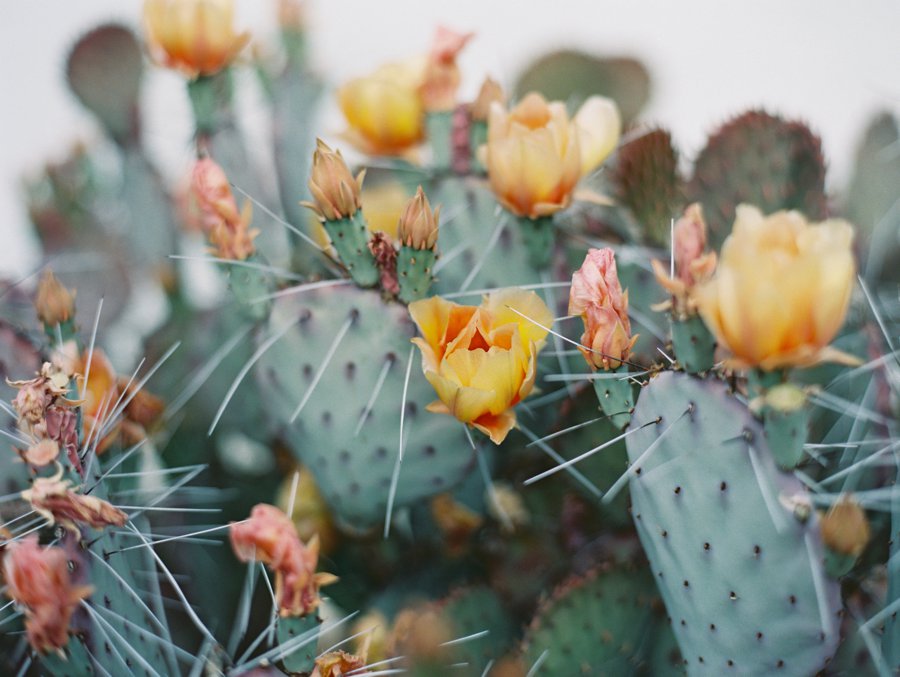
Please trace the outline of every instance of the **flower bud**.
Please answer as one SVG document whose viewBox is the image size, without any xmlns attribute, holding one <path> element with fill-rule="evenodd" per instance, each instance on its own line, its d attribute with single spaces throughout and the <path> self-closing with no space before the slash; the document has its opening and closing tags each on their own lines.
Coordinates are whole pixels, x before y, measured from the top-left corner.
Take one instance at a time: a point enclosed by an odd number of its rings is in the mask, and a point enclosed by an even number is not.
<svg viewBox="0 0 900 677">
<path fill-rule="evenodd" d="M 402 245 L 422 250 L 434 248 L 438 239 L 440 205 L 433 212 L 427 197 L 420 185 L 415 195 L 407 204 L 398 224 L 398 237 Z"/>
<path fill-rule="evenodd" d="M 658 283 L 673 296 L 671 305 L 677 318 L 696 315 L 697 310 L 693 292 L 696 286 L 709 280 L 714 273 L 717 261 L 716 252 L 705 252 L 707 241 L 707 228 L 700 203 L 694 203 L 687 207 L 684 213 L 675 224 L 673 248 L 675 278 L 670 278 L 669 273 L 659 260 L 652 261 L 652 266 Z"/>
<path fill-rule="evenodd" d="M 844 496 L 834 504 L 822 518 L 820 524 L 822 537 L 826 546 L 839 554 L 857 557 L 863 552 L 871 537 L 870 527 L 864 511 L 852 497 Z"/>
<path fill-rule="evenodd" d="M 591 367 L 605 370 L 618 368 L 623 360 L 627 360 L 637 338 L 631 336 L 627 291 L 623 291 L 619 280 L 613 251 L 609 248 L 599 249 L 590 249 L 580 269 L 573 274 L 568 310 L 569 315 L 581 315 L 585 325 L 585 331 L 581 338 L 581 352 Z"/>
<path fill-rule="evenodd" d="M 317 139 L 317 147 L 313 155 L 313 163 L 308 186 L 314 199 L 314 203 L 302 203 L 315 212 L 322 221 L 337 220 L 352 217 L 361 206 L 360 196 L 365 170 L 361 171 L 354 180 L 339 150 L 334 151 L 320 139 Z"/>
<path fill-rule="evenodd" d="M 212 247 L 212 253 L 218 257 L 231 260 L 245 260 L 255 252 L 254 239 L 258 234 L 258 230 L 251 230 L 249 226 L 252 216 L 252 209 L 249 201 L 239 210 L 224 170 L 210 158 L 202 158 L 195 163 L 191 178 L 191 199 L 199 212 L 201 225 Z"/>
<path fill-rule="evenodd" d="M 180 71 L 191 78 L 212 75 L 229 65 L 249 40 L 249 33 L 235 33 L 233 26 L 234 5 L 232 0 L 145 0 L 143 12 L 150 52 L 155 59 L 164 66 Z"/>
<path fill-rule="evenodd" d="M 458 33 L 443 26 L 438 26 L 425 69 L 423 81 L 419 88 L 419 92 L 424 109 L 429 112 L 451 111 L 455 106 L 457 92 L 462 78 L 456 60 L 457 55 L 474 35 L 473 33 Z"/>
<path fill-rule="evenodd" d="M 501 105 L 505 105 L 506 101 L 505 95 L 499 83 L 491 78 L 487 76 L 482 84 L 478 94 L 471 107 L 471 116 L 473 120 L 483 122 L 488 120 L 491 105 L 495 102 Z"/>
<path fill-rule="evenodd" d="M 66 322 L 73 318 L 75 313 L 74 293 L 61 284 L 51 271 L 47 270 L 42 277 L 38 286 L 35 302 L 35 307 L 39 319 L 46 327 L 52 327 Z"/>
</svg>

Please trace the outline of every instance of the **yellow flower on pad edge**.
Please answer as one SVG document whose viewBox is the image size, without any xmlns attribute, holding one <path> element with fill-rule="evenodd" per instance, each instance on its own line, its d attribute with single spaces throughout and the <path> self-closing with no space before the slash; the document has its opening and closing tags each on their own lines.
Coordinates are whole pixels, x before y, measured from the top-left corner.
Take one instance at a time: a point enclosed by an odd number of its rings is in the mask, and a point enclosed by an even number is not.
<svg viewBox="0 0 900 677">
<path fill-rule="evenodd" d="M 735 368 L 756 367 L 766 371 L 787 367 L 805 367 L 824 361 L 855 362 L 854 358 L 828 346 L 842 325 L 849 305 L 855 274 L 852 246 L 853 230 L 847 222 L 834 219 L 811 225 L 800 212 L 782 211 L 766 216 L 754 206 L 739 205 L 733 231 L 724 243 L 717 272 L 711 280 L 696 289 L 695 296 L 701 316 L 719 341 L 734 354 L 729 364 Z"/>
<path fill-rule="evenodd" d="M 495 444 L 500 444 L 515 424 L 514 406 L 530 394 L 535 383 L 537 354 L 545 343 L 547 329 L 554 319 L 547 305 L 533 292 L 512 288 L 495 292 L 485 296 L 480 306 L 463 306 L 435 296 L 409 305 L 410 312 L 423 337 L 412 339 L 421 351 L 423 371 L 440 399 L 427 407 L 430 412 L 449 414 L 487 434 Z"/>
</svg>

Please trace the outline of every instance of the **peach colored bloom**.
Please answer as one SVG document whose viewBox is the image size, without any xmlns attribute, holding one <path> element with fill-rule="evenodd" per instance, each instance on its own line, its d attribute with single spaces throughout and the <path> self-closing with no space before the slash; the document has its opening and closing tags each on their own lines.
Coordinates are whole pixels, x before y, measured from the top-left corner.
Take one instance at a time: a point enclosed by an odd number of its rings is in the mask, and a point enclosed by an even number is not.
<svg viewBox="0 0 900 677">
<path fill-rule="evenodd" d="M 765 217 L 755 206 L 739 205 L 733 231 L 724 243 L 716 274 L 710 281 L 697 287 L 695 294 L 700 314 L 721 345 L 733 353 L 731 364 L 734 368 L 757 367 L 766 371 L 791 366 L 803 367 L 826 361 L 854 362 L 854 358 L 828 346 L 842 325 L 848 308 L 855 277 L 855 266 L 852 250 L 853 229 L 846 221 L 833 219 L 811 225 L 800 212 L 783 210 Z"/>
<path fill-rule="evenodd" d="M 585 325 L 585 331 L 581 338 L 581 351 L 587 361 L 594 369 L 617 369 L 628 358 L 638 336 L 632 337 L 628 309 L 628 291 L 623 291 L 618 277 L 614 254 L 610 248 L 589 250 L 580 269 L 573 274 L 568 310 L 569 315 L 581 315 Z"/>
<path fill-rule="evenodd" d="M 439 400 L 428 406 L 429 411 L 449 414 L 487 434 L 495 444 L 501 443 L 515 424 L 514 406 L 530 394 L 535 383 L 537 354 L 544 345 L 547 329 L 554 318 L 548 307 L 535 293 L 517 289 L 506 289 L 487 295 L 479 307 L 459 305 L 436 296 L 409 304 L 410 313 L 423 337 L 412 339 L 422 352 L 422 366 L 426 377 L 438 393 Z"/>
<path fill-rule="evenodd" d="M 612 100 L 594 96 L 586 100 L 574 118 L 570 119 L 563 102 L 548 102 L 539 94 L 531 92 L 509 112 L 498 102 L 491 104 L 488 120 L 488 138 L 483 157 L 491 187 L 498 201 L 509 211 L 518 216 L 534 218 L 550 215 L 569 206 L 576 185 L 581 178 L 594 170 L 614 149 L 621 133 L 621 122 L 618 109 Z"/>
<path fill-rule="evenodd" d="M 459 53 L 474 35 L 474 33 L 459 33 L 440 25 L 436 32 L 424 71 L 423 80 L 419 87 L 419 93 L 425 110 L 431 112 L 449 111 L 455 108 L 457 93 L 462 78 L 456 59 Z"/>
<path fill-rule="evenodd" d="M 143 14 L 149 48 L 152 55 L 162 65 L 179 71 L 192 78 L 214 74 L 228 66 L 249 41 L 249 33 L 235 33 L 233 25 L 234 6 L 232 0 L 145 0 Z"/>
<path fill-rule="evenodd" d="M 279 611 L 281 616 L 302 616 L 314 612 L 320 602 L 318 591 L 321 586 L 334 582 L 336 578 L 329 574 L 315 572 L 319 551 L 318 537 L 314 537 L 310 542 L 304 545 L 300 540 L 293 523 L 286 514 L 274 506 L 266 504 L 258 504 L 253 509 L 249 518 L 242 522 L 232 523 L 230 531 L 231 544 L 237 557 L 242 561 L 259 561 L 270 567 L 276 574 L 276 597 L 279 603 Z"/>
<path fill-rule="evenodd" d="M 32 535 L 22 540 L 9 544 L 3 562 L 4 575 L 7 587 L 6 594 L 24 609 L 27 637 L 33 649 L 41 653 L 64 649 L 68 641 L 69 624 L 74 611 L 81 601 L 90 595 L 92 590 L 89 586 L 76 586 L 71 579 L 65 551 L 58 547 L 40 547 L 37 536 Z"/>
</svg>

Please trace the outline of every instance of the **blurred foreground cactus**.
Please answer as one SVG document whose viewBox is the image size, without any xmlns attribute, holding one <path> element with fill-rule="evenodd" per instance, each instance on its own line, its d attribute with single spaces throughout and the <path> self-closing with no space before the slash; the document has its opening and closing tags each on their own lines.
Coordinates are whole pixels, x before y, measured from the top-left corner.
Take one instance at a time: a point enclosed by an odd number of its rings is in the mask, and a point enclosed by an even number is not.
<svg viewBox="0 0 900 677">
<path fill-rule="evenodd" d="M 638 61 L 559 52 L 538 61 L 511 100 L 489 79 L 474 103 L 460 102 L 458 55 L 474 36 L 441 27 L 419 57 L 371 69 L 335 91 L 349 128 L 338 140 L 318 140 L 313 119 L 323 80 L 308 67 L 302 8 L 289 0 L 279 3 L 280 48 L 254 41 L 255 67 L 272 114 L 274 170 L 256 171 L 235 119 L 235 70 L 249 37 L 235 26 L 229 1 L 147 0 L 144 38 L 154 60 L 183 74 L 194 114 L 196 158 L 180 177 L 160 177 L 142 138 L 138 101 L 144 66 L 139 39 L 126 26 L 101 26 L 77 42 L 68 60 L 69 85 L 116 145 L 120 166 L 113 175 L 86 146 L 27 182 L 28 212 L 54 270 L 7 286 L 0 298 L 6 453 L 0 455 L 0 673 L 52 675 L 298 674 L 645 675 L 892 674 L 900 668 L 900 525 L 896 290 L 889 263 L 897 257 L 896 178 L 896 121 L 882 115 L 866 133 L 853 183 L 843 200 L 826 196 L 820 139 L 805 125 L 762 111 L 748 111 L 722 126 L 687 169 L 668 130 L 638 126 L 650 79 Z M 192 267 L 203 264 L 223 281 L 212 302 L 200 303 L 192 292 Z M 105 285 L 74 264 L 89 253 L 121 277 Z M 149 293 L 164 307 L 153 322 L 136 322 Z"/>
</svg>

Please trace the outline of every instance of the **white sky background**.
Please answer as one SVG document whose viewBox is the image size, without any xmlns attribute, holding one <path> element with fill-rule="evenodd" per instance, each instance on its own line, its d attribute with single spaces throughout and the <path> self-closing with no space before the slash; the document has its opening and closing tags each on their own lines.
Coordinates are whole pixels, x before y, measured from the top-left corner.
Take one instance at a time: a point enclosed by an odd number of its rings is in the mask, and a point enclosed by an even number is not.
<svg viewBox="0 0 900 677">
<path fill-rule="evenodd" d="M 381 63 L 425 50 L 437 22 L 478 34 L 463 54 L 464 95 L 472 96 L 486 73 L 509 84 L 524 64 L 552 47 L 580 48 L 612 55 L 627 54 L 643 59 L 653 77 L 653 97 L 643 119 L 670 127 L 682 151 L 690 158 L 701 148 L 708 131 L 728 117 L 753 105 L 807 120 L 823 138 L 832 189 L 839 190 L 846 182 L 861 129 L 873 113 L 886 108 L 900 115 L 900 0 L 744 0 L 612 1 L 600 0 L 310 0 L 309 9 L 312 59 L 332 86 Z M 19 182 L 23 173 L 36 171 L 46 160 L 62 158 L 76 139 L 90 141 L 99 135 L 95 123 L 66 90 L 63 73 L 64 56 L 76 37 L 102 21 L 116 19 L 137 27 L 142 0 L 0 0 L 0 72 L 4 95 L 0 133 L 0 277 L 25 274 L 37 263 L 37 250 L 26 219 Z M 163 171 L 173 180 L 183 174 L 189 161 L 191 125 L 183 84 L 177 76 L 151 67 L 144 92 L 146 142 Z M 240 22 L 262 40 L 273 39 L 274 0 L 237 0 Z M 242 91 L 243 122 L 260 146 L 266 143 L 265 115 L 259 91 Z M 322 123 L 322 135 L 331 136 L 343 124 L 332 102 Z"/>
</svg>

